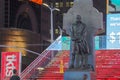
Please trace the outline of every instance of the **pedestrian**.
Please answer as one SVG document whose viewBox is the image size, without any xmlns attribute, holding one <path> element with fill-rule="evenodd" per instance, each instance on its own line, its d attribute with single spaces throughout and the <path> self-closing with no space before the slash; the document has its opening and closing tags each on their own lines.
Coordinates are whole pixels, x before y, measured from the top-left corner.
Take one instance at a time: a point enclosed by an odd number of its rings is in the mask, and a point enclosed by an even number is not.
<svg viewBox="0 0 120 80">
<path fill-rule="evenodd" d="M 17 70 L 15 69 L 13 70 L 13 74 L 10 79 L 11 80 L 20 80 L 20 78 L 17 74 Z"/>
</svg>

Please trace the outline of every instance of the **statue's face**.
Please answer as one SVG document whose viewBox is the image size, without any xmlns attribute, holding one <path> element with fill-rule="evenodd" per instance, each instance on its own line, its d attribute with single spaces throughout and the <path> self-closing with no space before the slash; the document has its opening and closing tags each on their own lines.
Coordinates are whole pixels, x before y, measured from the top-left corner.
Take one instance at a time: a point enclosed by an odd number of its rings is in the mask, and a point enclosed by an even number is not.
<svg viewBox="0 0 120 80">
<path fill-rule="evenodd" d="M 76 19 L 77 22 L 81 21 L 81 17 L 82 16 L 78 15 L 77 14 Z"/>
</svg>

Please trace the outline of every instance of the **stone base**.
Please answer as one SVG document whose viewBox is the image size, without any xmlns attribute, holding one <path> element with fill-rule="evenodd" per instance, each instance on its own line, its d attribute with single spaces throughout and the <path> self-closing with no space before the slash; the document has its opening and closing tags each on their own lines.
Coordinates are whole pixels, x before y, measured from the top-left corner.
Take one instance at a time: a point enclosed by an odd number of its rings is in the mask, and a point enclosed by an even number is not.
<svg viewBox="0 0 120 80">
<path fill-rule="evenodd" d="M 95 72 L 91 71 L 79 71 L 73 70 L 69 70 L 65 72 L 64 75 L 64 80 L 96 80 L 95 76 Z M 87 77 L 87 79 L 84 79 L 84 77 Z"/>
</svg>

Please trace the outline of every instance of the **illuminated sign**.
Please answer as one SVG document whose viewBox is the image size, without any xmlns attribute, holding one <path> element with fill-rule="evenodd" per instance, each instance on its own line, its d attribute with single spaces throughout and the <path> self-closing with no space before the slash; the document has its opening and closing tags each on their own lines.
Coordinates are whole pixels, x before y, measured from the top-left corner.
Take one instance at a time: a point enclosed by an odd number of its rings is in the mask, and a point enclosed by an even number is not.
<svg viewBox="0 0 120 80">
<path fill-rule="evenodd" d="M 95 39 L 95 50 L 99 50 L 100 49 L 99 46 L 99 36 L 96 36 Z"/>
<path fill-rule="evenodd" d="M 107 44 L 107 49 L 120 49 L 120 14 L 108 14 L 107 17 L 107 40 L 106 38 L 107 42 L 106 40 Z"/>
<path fill-rule="evenodd" d="M 95 39 L 95 50 L 106 49 L 106 36 L 96 36 Z"/>
<path fill-rule="evenodd" d="M 30 1 L 40 5 L 42 4 L 42 0 L 30 0 Z"/>
<path fill-rule="evenodd" d="M 21 66 L 20 68 L 21 58 L 21 54 L 18 52 L 2 52 L 1 63 L 1 80 L 5 80 L 9 79 L 12 74 L 13 76 L 13 71 L 12 73 L 13 69 L 16 69 L 18 73 L 19 74 L 20 74 Z"/>
<path fill-rule="evenodd" d="M 120 6 L 120 0 L 111 0 L 112 3 L 118 6 Z"/>
<path fill-rule="evenodd" d="M 67 36 L 63 36 L 62 39 L 62 50 L 70 50 L 70 37 Z"/>
</svg>

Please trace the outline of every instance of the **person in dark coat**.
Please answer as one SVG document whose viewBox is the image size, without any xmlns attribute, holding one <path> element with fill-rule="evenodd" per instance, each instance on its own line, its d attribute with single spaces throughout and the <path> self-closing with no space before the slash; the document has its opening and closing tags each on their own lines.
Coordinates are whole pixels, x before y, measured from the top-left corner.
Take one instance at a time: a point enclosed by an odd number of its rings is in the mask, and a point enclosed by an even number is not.
<svg viewBox="0 0 120 80">
<path fill-rule="evenodd" d="M 20 78 L 17 74 L 17 70 L 15 69 L 13 70 L 13 74 L 10 79 L 11 80 L 20 80 Z"/>
</svg>

